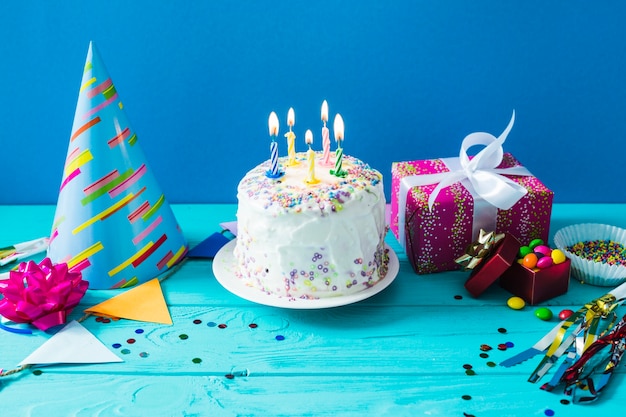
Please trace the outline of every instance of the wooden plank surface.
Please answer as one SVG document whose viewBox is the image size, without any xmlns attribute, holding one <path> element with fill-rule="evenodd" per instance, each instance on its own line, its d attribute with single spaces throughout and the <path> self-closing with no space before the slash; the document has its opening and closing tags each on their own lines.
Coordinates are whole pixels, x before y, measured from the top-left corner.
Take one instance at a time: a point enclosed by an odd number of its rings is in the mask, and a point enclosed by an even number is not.
<svg viewBox="0 0 626 417">
<path fill-rule="evenodd" d="M 0 402 L 11 416 L 97 416 L 316 415 L 545 416 L 583 416 L 589 413 L 617 413 L 626 399 L 624 364 L 620 365 L 608 388 L 594 405 L 582 406 L 560 402 L 568 398 L 562 392 L 548 393 L 526 380 L 538 362 L 538 357 L 510 369 L 492 365 L 530 346 L 557 322 L 544 322 L 534 317 L 534 306 L 515 312 L 504 305 L 510 294 L 495 285 L 477 299 L 470 296 L 462 287 L 467 275 L 464 271 L 415 276 L 398 244 L 390 234 L 387 241 L 400 257 L 400 273 L 391 286 L 380 294 L 353 305 L 319 310 L 291 310 L 262 306 L 241 299 L 224 290 L 214 278 L 209 260 L 189 260 L 161 285 L 174 323 L 170 326 L 125 320 L 102 323 L 89 316 L 82 324 L 122 359 L 122 363 L 72 366 L 58 365 L 42 368 L 40 376 L 28 370 L 0 379 Z M 1 246 L 47 235 L 55 208 L 47 206 L 32 207 L 0 206 L 0 242 Z M 236 206 L 174 205 L 176 215 L 192 246 L 220 228 L 217 223 L 234 219 Z M 568 224 L 593 221 L 626 227 L 626 205 L 555 205 L 551 233 Z M 32 335 L 21 335 L 0 331 L 0 367 L 9 370 L 51 336 L 38 330 Z M 564 308 L 576 308 L 611 289 L 580 284 L 572 279 L 568 293 L 543 304 L 557 313 Z M 116 295 L 120 291 L 89 291 L 71 318 L 79 318 L 83 309 Z M 494 348 L 481 357 L 483 343 Z M 513 343 L 507 350 L 498 350 L 498 344 Z M 465 374 L 469 365 L 476 375 Z"/>
</svg>

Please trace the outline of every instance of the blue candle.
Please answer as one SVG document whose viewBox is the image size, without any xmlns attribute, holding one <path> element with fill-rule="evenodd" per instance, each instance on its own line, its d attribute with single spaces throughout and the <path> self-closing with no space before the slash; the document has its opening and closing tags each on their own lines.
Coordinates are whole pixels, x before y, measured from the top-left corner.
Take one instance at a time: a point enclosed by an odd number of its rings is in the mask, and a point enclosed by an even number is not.
<svg viewBox="0 0 626 417">
<path fill-rule="evenodd" d="M 269 129 L 269 133 L 272 139 L 270 146 L 270 169 L 266 173 L 267 178 L 279 178 L 284 174 L 280 170 L 278 162 L 278 144 L 276 140 L 279 130 L 279 123 L 278 118 L 275 112 L 271 112 L 268 122 Z"/>
</svg>

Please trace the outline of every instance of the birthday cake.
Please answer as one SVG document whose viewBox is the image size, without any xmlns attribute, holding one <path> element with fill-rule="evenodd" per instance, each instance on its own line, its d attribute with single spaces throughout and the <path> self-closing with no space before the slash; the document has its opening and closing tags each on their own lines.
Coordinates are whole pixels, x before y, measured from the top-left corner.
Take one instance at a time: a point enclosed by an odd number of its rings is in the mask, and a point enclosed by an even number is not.
<svg viewBox="0 0 626 417">
<path fill-rule="evenodd" d="M 236 276 L 247 284 L 269 294 L 280 297 L 311 299 L 348 295 L 367 289 L 385 277 L 389 259 L 383 242 L 386 232 L 385 211 L 385 200 L 381 173 L 356 158 L 343 155 L 344 178 L 332 175 L 329 168 L 318 169 L 315 174 L 317 183 L 306 182 L 312 176 L 309 170 L 311 153 L 296 153 L 295 165 L 285 157 L 278 158 L 279 165 L 285 168 L 284 175 L 276 179 L 269 178 L 267 172 L 272 168 L 270 159 L 249 171 L 240 182 L 238 188 L 238 234 L 234 254 L 237 264 Z M 319 161 L 323 155 L 315 151 L 315 159 Z"/>
</svg>

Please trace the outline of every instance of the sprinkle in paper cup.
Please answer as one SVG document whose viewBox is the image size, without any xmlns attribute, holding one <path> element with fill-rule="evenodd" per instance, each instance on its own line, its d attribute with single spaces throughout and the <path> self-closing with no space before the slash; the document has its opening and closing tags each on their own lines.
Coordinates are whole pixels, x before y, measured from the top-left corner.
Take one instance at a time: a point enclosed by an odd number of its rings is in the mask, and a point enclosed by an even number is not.
<svg viewBox="0 0 626 417">
<path fill-rule="evenodd" d="M 591 223 L 585 223 L 568 226 L 557 231 L 554 237 L 554 244 L 570 258 L 572 274 L 582 282 L 599 286 L 616 286 L 626 281 L 626 230 L 615 226 Z"/>
</svg>

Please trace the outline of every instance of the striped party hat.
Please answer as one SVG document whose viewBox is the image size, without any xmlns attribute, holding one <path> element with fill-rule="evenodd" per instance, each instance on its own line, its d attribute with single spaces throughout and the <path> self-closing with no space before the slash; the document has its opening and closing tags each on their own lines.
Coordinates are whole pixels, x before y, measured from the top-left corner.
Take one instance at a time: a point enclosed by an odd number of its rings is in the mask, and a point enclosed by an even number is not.
<svg viewBox="0 0 626 417">
<path fill-rule="evenodd" d="M 71 271 L 81 271 L 90 289 L 107 289 L 125 287 L 148 281 L 163 272 L 183 258 L 187 251 L 188 246 L 173 213 L 154 176 L 139 145 L 137 136 L 127 120 L 122 103 L 94 44 L 90 43 L 83 75 L 51 233 L 48 255 L 54 263 L 67 263 Z"/>
</svg>

